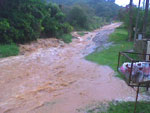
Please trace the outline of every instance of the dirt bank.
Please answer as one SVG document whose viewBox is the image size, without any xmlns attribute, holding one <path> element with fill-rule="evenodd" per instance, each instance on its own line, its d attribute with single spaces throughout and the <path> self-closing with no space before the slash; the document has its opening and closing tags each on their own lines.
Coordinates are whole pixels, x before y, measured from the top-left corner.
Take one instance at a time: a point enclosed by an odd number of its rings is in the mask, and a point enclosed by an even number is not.
<svg viewBox="0 0 150 113">
<path fill-rule="evenodd" d="M 135 91 L 131 88 L 127 86 L 125 82 L 115 77 L 113 70 L 106 66 L 101 66 L 88 61 L 84 60 L 84 56 L 92 52 L 97 46 L 92 40 L 99 32 L 99 39 L 106 37 L 106 35 L 110 34 L 114 29 L 120 25 L 120 23 L 115 23 L 110 25 L 105 26 L 102 28 L 89 33 L 82 37 L 77 39 L 74 39 L 72 43 L 68 44 L 64 44 L 63 47 L 59 45 L 55 47 L 46 48 L 40 47 L 36 52 L 32 52 L 29 54 L 16 57 L 12 57 L 0 60 L 0 113 L 78 113 L 80 108 L 83 108 L 89 104 L 97 102 L 105 102 L 110 101 L 116 99 L 127 99 L 130 97 L 135 96 Z"/>
</svg>

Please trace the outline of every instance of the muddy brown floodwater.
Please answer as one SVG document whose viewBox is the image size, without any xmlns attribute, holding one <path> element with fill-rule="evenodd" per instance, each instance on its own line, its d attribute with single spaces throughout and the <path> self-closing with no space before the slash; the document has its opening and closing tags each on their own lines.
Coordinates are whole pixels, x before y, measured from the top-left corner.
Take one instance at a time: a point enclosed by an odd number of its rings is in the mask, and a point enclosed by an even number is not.
<svg viewBox="0 0 150 113">
<path fill-rule="evenodd" d="M 0 113 L 76 113 L 80 112 L 77 109 L 83 108 L 90 104 L 97 102 L 105 102 L 110 101 L 116 99 L 125 99 L 135 95 L 135 92 L 132 88 L 128 87 L 124 81 L 118 78 L 114 77 L 114 71 L 110 68 L 106 66 L 101 66 L 91 62 L 85 60 L 84 56 L 90 53 L 95 48 L 95 44 L 92 40 L 97 34 L 103 31 L 107 31 L 106 34 L 102 34 L 102 37 L 111 33 L 114 29 L 120 25 L 120 23 L 113 23 L 115 24 L 107 25 L 100 29 L 88 33 L 84 36 L 78 39 L 74 39 L 72 43 L 61 46 L 54 47 L 46 48 L 40 48 L 36 51 L 26 55 L 22 55 L 15 57 L 6 58 L 0 60 Z M 74 35 L 78 35 L 75 32 Z"/>
</svg>

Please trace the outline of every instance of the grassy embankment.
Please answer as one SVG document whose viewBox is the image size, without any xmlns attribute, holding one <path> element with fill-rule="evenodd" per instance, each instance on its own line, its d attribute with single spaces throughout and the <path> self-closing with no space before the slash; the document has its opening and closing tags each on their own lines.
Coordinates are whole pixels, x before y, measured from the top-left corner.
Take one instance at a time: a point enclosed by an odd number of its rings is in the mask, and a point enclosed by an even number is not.
<svg viewBox="0 0 150 113">
<path fill-rule="evenodd" d="M 115 32 L 110 35 L 110 37 L 109 41 L 111 41 L 115 43 L 108 49 L 104 49 L 103 51 L 99 52 L 95 52 L 87 56 L 86 59 L 102 65 L 107 65 L 111 67 L 114 71 L 117 71 L 118 53 L 120 51 L 128 50 L 133 48 L 133 43 L 127 41 L 128 37 L 128 35 L 127 30 L 122 27 L 120 27 L 116 29 Z M 119 104 L 115 105 L 111 103 L 108 108 L 106 112 L 101 112 L 101 107 L 97 108 L 99 109 L 99 112 L 95 112 L 95 110 L 91 110 L 87 113 L 133 113 L 134 109 L 134 102 L 123 102 L 121 103 L 117 103 Z M 139 102 L 137 106 L 137 113 L 150 113 L 150 102 Z M 122 76 L 118 74 L 117 76 L 121 78 L 122 78 Z"/>
<path fill-rule="evenodd" d="M 118 55 L 119 52 L 122 51 L 129 50 L 133 48 L 133 43 L 131 42 L 126 41 L 128 40 L 128 34 L 127 30 L 122 27 L 120 27 L 116 29 L 114 33 L 111 34 L 109 40 L 110 42 L 114 42 L 114 44 L 110 47 L 107 49 L 102 50 L 104 51 L 99 52 L 95 52 L 87 56 L 86 57 L 87 60 L 92 61 L 101 65 L 107 65 L 111 67 L 114 71 L 117 71 Z M 116 75 L 120 77 L 122 76 L 118 75 Z"/>
<path fill-rule="evenodd" d="M 134 109 L 134 107 L 135 103 L 133 102 L 123 102 L 116 104 L 117 105 L 110 103 L 108 108 L 107 105 L 102 105 L 98 107 L 97 107 L 94 109 L 88 110 L 87 113 L 133 113 Z M 136 113 L 150 113 L 150 102 L 142 102 L 138 103 L 136 111 Z"/>
<path fill-rule="evenodd" d="M 14 56 L 18 55 L 19 51 L 19 47 L 15 44 L 11 44 L 9 45 L 0 45 L 0 58 L 12 56 Z"/>
</svg>

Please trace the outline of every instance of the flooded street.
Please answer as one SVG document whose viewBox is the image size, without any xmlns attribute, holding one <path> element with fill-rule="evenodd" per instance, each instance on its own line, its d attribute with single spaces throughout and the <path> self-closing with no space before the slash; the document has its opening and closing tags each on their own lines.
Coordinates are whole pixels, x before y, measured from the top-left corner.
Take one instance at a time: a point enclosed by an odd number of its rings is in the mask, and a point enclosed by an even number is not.
<svg viewBox="0 0 150 113">
<path fill-rule="evenodd" d="M 39 47 L 39 49 L 33 52 L 22 55 L 15 57 L 6 58 L 0 60 L 0 113 L 74 113 L 83 112 L 78 109 L 85 107 L 90 104 L 97 102 L 105 102 L 117 99 L 126 99 L 130 97 L 135 97 L 135 92 L 132 88 L 128 87 L 124 81 L 118 78 L 114 77 L 114 71 L 110 68 L 106 66 L 101 66 L 91 62 L 85 60 L 84 57 L 88 54 L 94 51 L 98 44 L 102 43 L 94 43 L 96 39 L 100 42 L 105 41 L 100 39 L 107 38 L 109 34 L 113 32 L 116 27 L 120 26 L 120 23 L 113 23 L 115 24 L 107 25 L 100 29 L 88 33 L 82 37 L 75 39 L 74 38 L 72 43 L 63 45 L 59 44 L 56 47 L 54 46 L 47 48 Z M 94 37 L 98 34 L 99 38 Z M 73 35 L 77 35 L 75 32 Z"/>
</svg>

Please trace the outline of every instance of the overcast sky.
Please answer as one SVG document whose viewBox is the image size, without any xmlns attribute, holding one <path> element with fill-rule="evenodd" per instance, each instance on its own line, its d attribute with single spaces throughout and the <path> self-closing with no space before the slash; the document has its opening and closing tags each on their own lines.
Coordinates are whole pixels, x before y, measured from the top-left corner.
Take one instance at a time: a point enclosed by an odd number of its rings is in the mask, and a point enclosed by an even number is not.
<svg viewBox="0 0 150 113">
<path fill-rule="evenodd" d="M 125 5 L 129 4 L 130 0 L 116 0 L 116 3 L 122 6 L 127 6 Z M 133 0 L 134 4 L 138 5 L 139 0 Z M 142 4 L 143 2 L 143 0 L 142 0 Z"/>
</svg>

